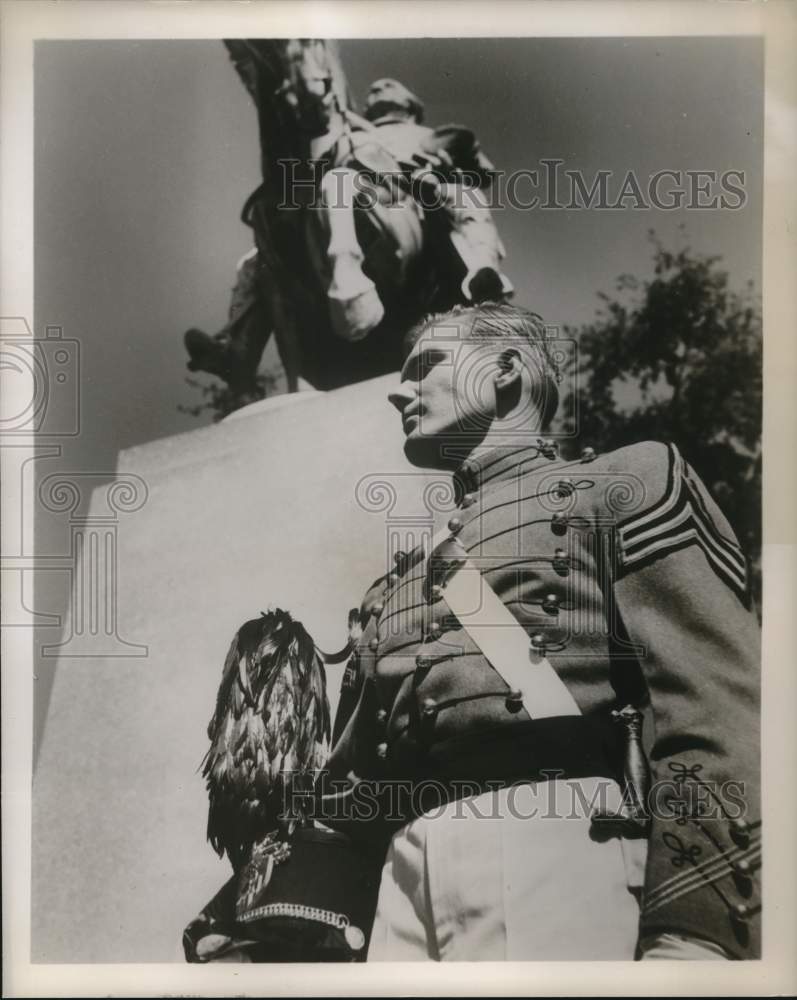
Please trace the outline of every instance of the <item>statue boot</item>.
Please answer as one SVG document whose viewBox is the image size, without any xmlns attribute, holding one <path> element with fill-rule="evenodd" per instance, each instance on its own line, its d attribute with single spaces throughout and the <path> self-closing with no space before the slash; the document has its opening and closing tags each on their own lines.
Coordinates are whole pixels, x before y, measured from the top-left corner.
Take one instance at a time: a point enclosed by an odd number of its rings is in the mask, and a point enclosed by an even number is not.
<svg viewBox="0 0 797 1000">
<path fill-rule="evenodd" d="M 237 266 L 236 279 L 232 292 L 227 325 L 213 336 L 197 328 L 191 328 L 184 335 L 184 344 L 189 355 L 187 365 L 188 371 L 202 371 L 216 376 L 238 391 L 254 391 L 256 384 L 257 368 L 269 330 L 268 317 L 264 314 L 262 294 L 258 281 L 259 260 L 257 250 L 253 249 L 240 260 Z"/>
<path fill-rule="evenodd" d="M 185 347 L 189 355 L 189 359 L 186 366 L 189 371 L 196 372 L 205 372 L 226 380 L 230 370 L 229 347 L 228 338 L 223 330 L 220 334 L 212 336 L 197 328 L 192 328 L 185 333 L 183 338 Z"/>
</svg>

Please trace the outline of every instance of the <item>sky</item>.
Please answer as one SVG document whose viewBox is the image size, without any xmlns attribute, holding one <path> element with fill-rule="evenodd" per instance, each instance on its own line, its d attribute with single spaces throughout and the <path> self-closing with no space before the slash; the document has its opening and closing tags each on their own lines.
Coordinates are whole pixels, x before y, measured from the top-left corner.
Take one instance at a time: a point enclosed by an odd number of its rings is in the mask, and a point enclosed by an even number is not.
<svg viewBox="0 0 797 1000">
<path fill-rule="evenodd" d="M 238 220 L 242 203 L 259 181 L 255 111 L 219 41 L 124 41 L 39 42 L 35 59 L 35 326 L 55 325 L 82 343 L 82 430 L 70 453 L 72 466 L 113 470 L 119 449 L 196 427 L 199 421 L 176 408 L 197 401 L 197 393 L 187 386 L 182 332 L 193 324 L 213 332 L 223 325 L 236 261 L 251 245 L 249 230 Z M 557 159 L 591 179 L 599 169 L 612 171 L 611 191 L 631 169 L 644 181 L 659 170 L 745 170 L 747 202 L 740 210 L 496 210 L 495 217 L 507 251 L 506 269 L 516 288 L 516 299 L 558 326 L 586 322 L 596 313 L 598 290 L 610 291 L 619 273 L 645 274 L 650 268 L 649 228 L 672 246 L 685 238 L 697 250 L 721 254 L 737 288 L 750 279 L 760 285 L 763 46 L 759 38 L 346 40 L 340 52 L 355 99 L 364 97 L 369 81 L 386 74 L 400 78 L 425 101 L 427 123 L 459 122 L 473 128 L 496 167 L 507 172 L 540 168 L 541 159 Z M 521 183 L 516 190 L 526 200 L 531 191 Z"/>
<path fill-rule="evenodd" d="M 64 442 L 61 456 L 40 463 L 42 475 L 66 469 L 112 477 L 120 450 L 195 428 L 210 421 L 178 410 L 199 401 L 198 393 L 187 385 L 182 332 L 192 325 L 214 332 L 224 324 L 236 262 L 251 246 L 250 232 L 238 219 L 243 202 L 259 182 L 259 154 L 255 112 L 220 42 L 182 40 L 37 42 L 35 57 L 35 332 L 54 325 L 80 343 L 80 434 Z M 752 280 L 760 290 L 763 123 L 763 44 L 759 38 L 705 38 L 343 40 L 339 48 L 354 98 L 362 100 L 373 78 L 396 76 L 425 100 L 427 124 L 455 122 L 472 127 L 495 166 L 505 172 L 540 169 L 542 159 L 562 159 L 562 169 L 581 170 L 589 182 L 599 170 L 611 171 L 610 191 L 615 192 L 630 169 L 644 182 L 659 170 L 745 171 L 746 204 L 738 210 L 496 210 L 495 218 L 508 255 L 504 266 L 516 289 L 516 299 L 559 327 L 589 322 L 621 272 L 643 277 L 651 272 L 650 228 L 668 246 L 721 255 L 735 289 Z M 36 607 L 57 613 L 66 605 L 62 573 L 38 575 Z M 40 515 L 37 525 L 39 551 L 63 550 L 63 521 Z M 48 667 L 40 662 L 36 717 L 41 719 L 49 690 Z"/>
</svg>

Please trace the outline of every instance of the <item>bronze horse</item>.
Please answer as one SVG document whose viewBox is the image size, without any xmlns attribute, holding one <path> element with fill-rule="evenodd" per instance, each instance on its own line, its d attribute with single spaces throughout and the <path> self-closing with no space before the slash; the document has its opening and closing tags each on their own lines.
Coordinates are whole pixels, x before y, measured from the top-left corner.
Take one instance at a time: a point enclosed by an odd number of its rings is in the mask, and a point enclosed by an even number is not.
<svg viewBox="0 0 797 1000">
<path fill-rule="evenodd" d="M 236 407 L 262 396 L 255 374 L 268 338 L 274 333 L 290 391 L 296 391 L 300 377 L 318 389 L 326 390 L 400 369 L 403 336 L 420 317 L 478 297 L 462 287 L 467 268 L 451 243 L 452 215 L 441 202 L 430 207 L 428 199 L 419 199 L 418 184 L 439 184 L 431 174 L 419 182 L 416 170 L 453 162 L 445 149 L 452 133 L 459 144 L 469 131 L 453 125 L 421 161 L 396 162 L 381 149 L 372 125 L 354 113 L 334 42 L 294 40 L 232 40 L 224 42 L 237 71 L 257 107 L 263 182 L 247 200 L 241 218 L 253 231 L 256 250 L 240 268 L 227 326 L 213 337 L 193 328 L 185 336 L 190 370 L 211 372 L 227 382 Z M 360 183 L 352 209 L 356 239 L 362 251 L 363 271 L 378 293 L 383 317 L 366 336 L 347 337 L 330 312 L 330 214 L 318 199 L 323 176 L 341 164 L 353 165 Z M 503 298 L 510 286 L 492 281 L 488 267 L 486 285 L 478 298 Z"/>
</svg>

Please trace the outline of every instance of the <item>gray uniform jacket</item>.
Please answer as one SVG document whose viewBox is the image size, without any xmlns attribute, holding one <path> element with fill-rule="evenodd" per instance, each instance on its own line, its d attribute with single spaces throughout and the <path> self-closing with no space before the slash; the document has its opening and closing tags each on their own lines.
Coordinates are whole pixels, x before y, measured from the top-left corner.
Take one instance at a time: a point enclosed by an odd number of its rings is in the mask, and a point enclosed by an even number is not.
<svg viewBox="0 0 797 1000">
<path fill-rule="evenodd" d="M 569 689 L 587 726 L 611 720 L 611 713 L 630 702 L 646 711 L 644 739 L 652 773 L 648 857 L 641 911 L 641 935 L 670 931 L 712 940 L 740 959 L 758 955 L 760 901 L 756 879 L 760 855 L 759 786 L 759 629 L 749 601 L 746 562 L 729 524 L 675 446 L 648 441 L 597 457 L 588 448 L 580 460 L 565 463 L 547 446 L 497 450 L 463 466 L 455 476 L 461 500 L 452 528 L 474 563 Z M 568 773 L 592 774 L 585 730 L 570 728 L 557 736 L 555 719 L 538 728 L 452 613 L 421 554 L 410 553 L 368 590 L 362 605 L 363 636 L 344 680 L 329 771 L 334 778 L 430 777 L 455 772 L 465 777 L 485 759 L 508 780 L 534 776 L 537 749 L 549 767 L 566 758 Z M 584 735 L 584 767 L 578 764 L 580 734 Z"/>
</svg>

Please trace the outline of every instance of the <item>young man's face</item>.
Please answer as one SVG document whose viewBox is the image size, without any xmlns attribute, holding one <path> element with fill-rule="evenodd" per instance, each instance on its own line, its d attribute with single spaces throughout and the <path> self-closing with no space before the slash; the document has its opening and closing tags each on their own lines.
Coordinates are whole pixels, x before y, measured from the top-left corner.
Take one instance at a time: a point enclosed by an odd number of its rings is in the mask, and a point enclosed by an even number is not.
<svg viewBox="0 0 797 1000">
<path fill-rule="evenodd" d="M 464 339 L 470 321 L 448 321 L 443 328 L 430 328 L 422 332 L 402 368 L 399 387 L 388 395 L 389 400 L 400 413 L 405 437 L 404 451 L 409 461 L 420 467 L 437 469 L 457 462 L 443 455 L 443 445 L 475 446 L 487 431 L 495 411 L 495 399 L 492 377 L 497 370 L 499 352 L 496 346 L 482 341 Z"/>
</svg>

